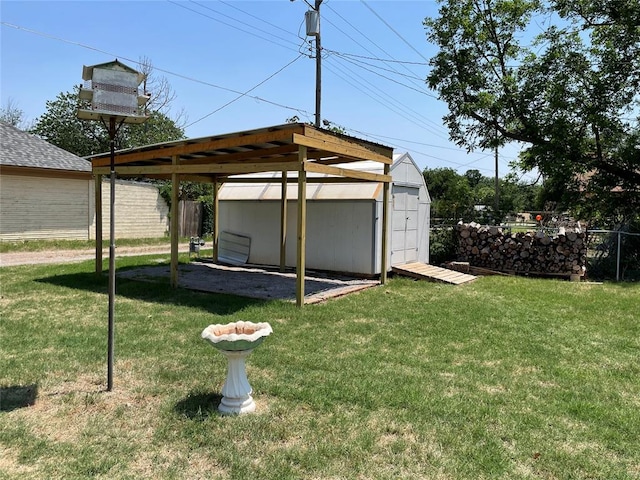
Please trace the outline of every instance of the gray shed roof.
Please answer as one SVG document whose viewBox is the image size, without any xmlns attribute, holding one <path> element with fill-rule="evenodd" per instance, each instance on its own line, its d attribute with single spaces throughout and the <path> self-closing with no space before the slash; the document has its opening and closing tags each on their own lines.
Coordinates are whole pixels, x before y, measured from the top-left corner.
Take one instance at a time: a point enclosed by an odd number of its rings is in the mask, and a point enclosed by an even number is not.
<svg viewBox="0 0 640 480">
<path fill-rule="evenodd" d="M 91 163 L 84 159 L 51 144 L 36 136 L 20 130 L 0 120 L 0 165 L 5 166 L 25 167 L 78 172 L 91 172 Z"/>
</svg>

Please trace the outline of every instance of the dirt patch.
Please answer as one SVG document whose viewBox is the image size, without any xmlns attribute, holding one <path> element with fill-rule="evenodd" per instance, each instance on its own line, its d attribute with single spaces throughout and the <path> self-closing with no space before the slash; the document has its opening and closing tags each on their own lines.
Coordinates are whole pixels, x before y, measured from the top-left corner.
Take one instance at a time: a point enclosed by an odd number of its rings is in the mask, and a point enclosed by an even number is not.
<svg viewBox="0 0 640 480">
<path fill-rule="evenodd" d="M 95 259 L 95 250 L 91 249 L 84 249 L 82 250 L 53 250 L 29 252 L 13 252 L 0 254 L 0 267 L 5 267 L 23 265 L 64 263 L 72 263 Z M 116 257 L 159 254 L 170 254 L 170 245 L 130 247 L 118 247 L 116 244 Z M 189 244 L 181 245 L 179 247 L 179 253 L 189 253 Z M 109 255 L 109 248 L 103 249 L 103 259 L 108 259 Z"/>
<path fill-rule="evenodd" d="M 232 294 L 246 297 L 271 300 L 276 299 L 291 301 L 296 301 L 296 273 L 282 273 L 277 270 L 264 267 L 242 267 L 228 266 L 206 262 L 196 262 L 186 265 L 178 265 L 178 283 L 180 287 L 204 292 Z M 380 281 L 324 274 L 311 272 L 305 276 L 305 304 L 316 303 L 378 285 Z M 118 275 L 123 278 L 152 282 L 160 278 L 165 279 L 170 277 L 170 266 L 162 265 L 122 271 Z"/>
</svg>

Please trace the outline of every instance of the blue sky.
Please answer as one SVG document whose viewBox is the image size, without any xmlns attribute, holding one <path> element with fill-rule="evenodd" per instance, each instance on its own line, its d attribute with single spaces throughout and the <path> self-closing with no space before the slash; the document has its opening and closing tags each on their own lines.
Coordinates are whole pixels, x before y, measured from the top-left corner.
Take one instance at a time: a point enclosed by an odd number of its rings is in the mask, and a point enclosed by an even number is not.
<svg viewBox="0 0 640 480">
<path fill-rule="evenodd" d="M 280 124 L 296 114 L 303 121 L 313 122 L 315 106 L 315 59 L 309 58 L 309 37 L 305 37 L 304 14 L 308 8 L 303 0 L 131 1 L 1 1 L 1 103 L 4 108 L 10 98 L 31 122 L 45 112 L 47 101 L 81 83 L 82 66 L 107 62 L 116 58 L 135 68 L 141 56 L 151 59 L 157 74 L 165 77 L 174 89 L 173 115 L 183 109 L 187 116 L 186 135 L 196 137 L 226 133 Z M 493 152 L 468 153 L 450 142 L 441 120 L 447 108 L 425 85 L 429 59 L 437 52 L 427 41 L 422 19 L 437 15 L 437 3 L 426 0 L 326 0 L 321 4 L 322 80 L 322 118 L 346 128 L 349 134 L 395 147 L 396 152 L 409 151 L 420 168 L 451 167 L 462 173 L 473 168 L 488 176 L 494 176 Z M 500 176 L 508 172 L 508 163 L 517 156 L 517 147 L 503 149 L 499 162 Z"/>
</svg>

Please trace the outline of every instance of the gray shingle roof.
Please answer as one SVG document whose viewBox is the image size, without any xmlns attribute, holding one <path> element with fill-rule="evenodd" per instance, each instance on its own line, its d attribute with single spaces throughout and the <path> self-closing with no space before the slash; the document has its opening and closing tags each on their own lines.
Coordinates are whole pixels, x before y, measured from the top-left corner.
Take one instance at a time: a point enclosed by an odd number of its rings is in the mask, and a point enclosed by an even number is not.
<svg viewBox="0 0 640 480">
<path fill-rule="evenodd" d="M 71 171 L 91 172 L 90 162 L 51 144 L 36 136 L 20 130 L 0 120 L 0 165 Z"/>
</svg>

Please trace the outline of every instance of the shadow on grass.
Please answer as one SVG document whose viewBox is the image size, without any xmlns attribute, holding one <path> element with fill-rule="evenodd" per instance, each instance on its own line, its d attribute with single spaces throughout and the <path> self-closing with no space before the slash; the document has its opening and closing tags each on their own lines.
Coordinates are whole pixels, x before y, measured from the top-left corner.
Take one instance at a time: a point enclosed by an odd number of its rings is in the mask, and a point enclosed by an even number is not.
<svg viewBox="0 0 640 480">
<path fill-rule="evenodd" d="M 38 389 L 37 384 L 30 384 L 32 385 L 20 386 L 14 386 L 0 387 L 0 411 L 5 412 L 9 412 L 18 409 L 34 405 L 36 400 Z"/>
<path fill-rule="evenodd" d="M 175 412 L 191 420 L 202 420 L 212 416 L 219 415 L 218 408 L 222 399 L 222 395 L 214 392 L 202 393 L 194 393 L 196 392 L 187 394 L 187 397 L 177 402 L 174 407 Z"/>
<path fill-rule="evenodd" d="M 168 283 L 154 282 L 147 282 L 118 278 L 116 282 L 116 299 L 122 297 L 164 304 L 185 305 L 201 309 L 210 313 L 221 315 L 229 315 L 255 305 L 263 305 L 268 301 L 229 294 L 206 293 L 179 288 L 174 289 Z M 108 294 L 108 274 L 98 275 L 92 272 L 80 272 L 76 273 L 49 276 L 37 279 L 35 281 L 53 285 L 105 294 Z"/>
</svg>

